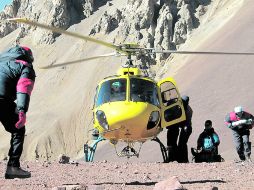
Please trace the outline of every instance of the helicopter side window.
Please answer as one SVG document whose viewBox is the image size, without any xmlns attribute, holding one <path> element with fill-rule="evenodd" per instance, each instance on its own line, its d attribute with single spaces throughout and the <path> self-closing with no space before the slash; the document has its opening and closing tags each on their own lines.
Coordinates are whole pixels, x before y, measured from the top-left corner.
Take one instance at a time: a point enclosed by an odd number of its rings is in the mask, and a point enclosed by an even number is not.
<svg viewBox="0 0 254 190">
<path fill-rule="evenodd" d="M 111 79 L 113 80 L 104 81 L 106 82 L 102 83 L 99 91 L 96 103 L 96 107 L 101 105 L 105 103 L 112 102 L 121 101 L 125 101 L 126 99 L 126 79 Z"/>
<path fill-rule="evenodd" d="M 166 82 L 168 83 L 164 83 L 161 85 L 161 89 L 162 101 L 165 106 L 169 106 L 168 105 L 176 103 L 178 101 L 179 97 L 178 93 L 175 87 L 172 82 Z"/>
<path fill-rule="evenodd" d="M 130 87 L 131 85 L 130 94 L 131 101 L 136 102 L 146 102 L 152 104 L 156 106 L 159 106 L 159 103 L 157 89 L 156 84 L 155 84 L 152 82 L 142 79 L 135 78 L 131 78 L 130 81 Z"/>
</svg>

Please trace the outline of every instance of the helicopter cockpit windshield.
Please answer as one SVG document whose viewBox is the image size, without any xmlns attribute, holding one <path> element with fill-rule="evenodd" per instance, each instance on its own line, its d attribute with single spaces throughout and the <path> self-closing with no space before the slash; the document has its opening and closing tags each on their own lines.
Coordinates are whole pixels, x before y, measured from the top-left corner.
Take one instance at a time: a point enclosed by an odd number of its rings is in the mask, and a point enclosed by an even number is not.
<svg viewBox="0 0 254 190">
<path fill-rule="evenodd" d="M 157 90 L 156 84 L 147 80 L 145 80 L 137 78 L 131 78 L 130 81 L 130 100 L 134 102 L 146 102 L 152 104 L 156 106 L 159 106 L 159 102 Z"/>
<path fill-rule="evenodd" d="M 121 101 L 125 101 L 126 99 L 126 86 L 127 80 L 122 78 L 120 79 L 114 79 L 106 81 L 101 85 L 98 95 L 96 103 L 96 107 L 101 105 L 105 103 L 112 102 Z"/>
</svg>

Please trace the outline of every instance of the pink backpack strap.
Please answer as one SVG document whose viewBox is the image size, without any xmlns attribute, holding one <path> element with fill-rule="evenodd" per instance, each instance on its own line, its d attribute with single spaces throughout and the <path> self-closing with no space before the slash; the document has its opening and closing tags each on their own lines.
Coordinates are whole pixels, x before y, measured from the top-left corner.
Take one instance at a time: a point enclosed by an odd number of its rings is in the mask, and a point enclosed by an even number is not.
<svg viewBox="0 0 254 190">
<path fill-rule="evenodd" d="M 15 60 L 16 63 L 18 63 L 22 64 L 26 66 L 29 66 L 28 62 L 21 60 Z"/>
<path fill-rule="evenodd" d="M 235 112 L 230 112 L 230 121 L 235 121 L 239 120 L 236 116 Z"/>
</svg>

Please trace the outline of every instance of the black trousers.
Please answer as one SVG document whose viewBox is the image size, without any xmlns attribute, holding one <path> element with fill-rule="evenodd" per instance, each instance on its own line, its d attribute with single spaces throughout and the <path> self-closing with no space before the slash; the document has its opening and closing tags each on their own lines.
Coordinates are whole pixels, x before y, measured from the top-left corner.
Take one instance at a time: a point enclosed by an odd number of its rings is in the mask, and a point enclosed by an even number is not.
<svg viewBox="0 0 254 190">
<path fill-rule="evenodd" d="M 218 148 L 216 147 L 217 148 L 211 151 L 202 151 L 199 153 L 195 153 L 194 158 L 195 163 L 208 162 L 221 162 L 222 160 L 221 156 L 218 153 Z"/>
<path fill-rule="evenodd" d="M 249 137 L 250 133 L 249 129 L 242 129 L 238 130 L 232 130 L 234 142 L 235 144 L 236 150 L 240 159 L 243 160 L 244 160 L 249 157 L 250 157 L 251 153 L 251 144 L 249 140 Z"/>
<path fill-rule="evenodd" d="M 176 161 L 180 163 L 185 163 L 189 162 L 188 157 L 188 148 L 187 143 L 190 136 L 192 132 L 192 127 L 190 126 L 180 126 L 174 125 L 176 126 L 168 127 L 167 136 L 167 142 L 169 158 L 169 161 Z M 179 133 L 180 131 L 180 135 Z"/>
<path fill-rule="evenodd" d="M 19 161 L 23 150 L 23 146 L 25 133 L 25 127 L 18 129 L 15 126 L 16 122 L 19 120 L 17 111 L 16 110 L 16 104 L 13 102 L 8 101 L 1 99 L 0 100 L 0 120 L 3 125 L 6 128 L 4 129 L 10 133 L 11 133 L 10 148 L 8 153 L 9 157 L 8 166 L 11 166 L 20 167 L 20 161 Z"/>
</svg>

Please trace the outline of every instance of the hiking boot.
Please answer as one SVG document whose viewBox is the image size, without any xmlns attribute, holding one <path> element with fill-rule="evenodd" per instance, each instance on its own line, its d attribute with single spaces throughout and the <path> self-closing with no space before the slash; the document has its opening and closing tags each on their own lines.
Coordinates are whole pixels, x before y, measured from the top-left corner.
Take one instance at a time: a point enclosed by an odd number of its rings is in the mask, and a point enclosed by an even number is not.
<svg viewBox="0 0 254 190">
<path fill-rule="evenodd" d="M 192 148 L 191 147 L 191 152 L 193 156 L 197 156 L 197 154 L 198 154 L 196 149 Z"/>
<path fill-rule="evenodd" d="M 5 175 L 5 179 L 23 178 L 29 178 L 31 177 L 31 173 L 22 169 L 19 167 L 7 166 L 6 172 Z"/>
<path fill-rule="evenodd" d="M 245 155 L 239 155 L 239 157 L 241 161 L 245 161 L 246 159 Z"/>
<path fill-rule="evenodd" d="M 246 162 L 247 162 L 251 163 L 252 161 L 250 157 L 251 156 L 246 156 Z"/>
</svg>

